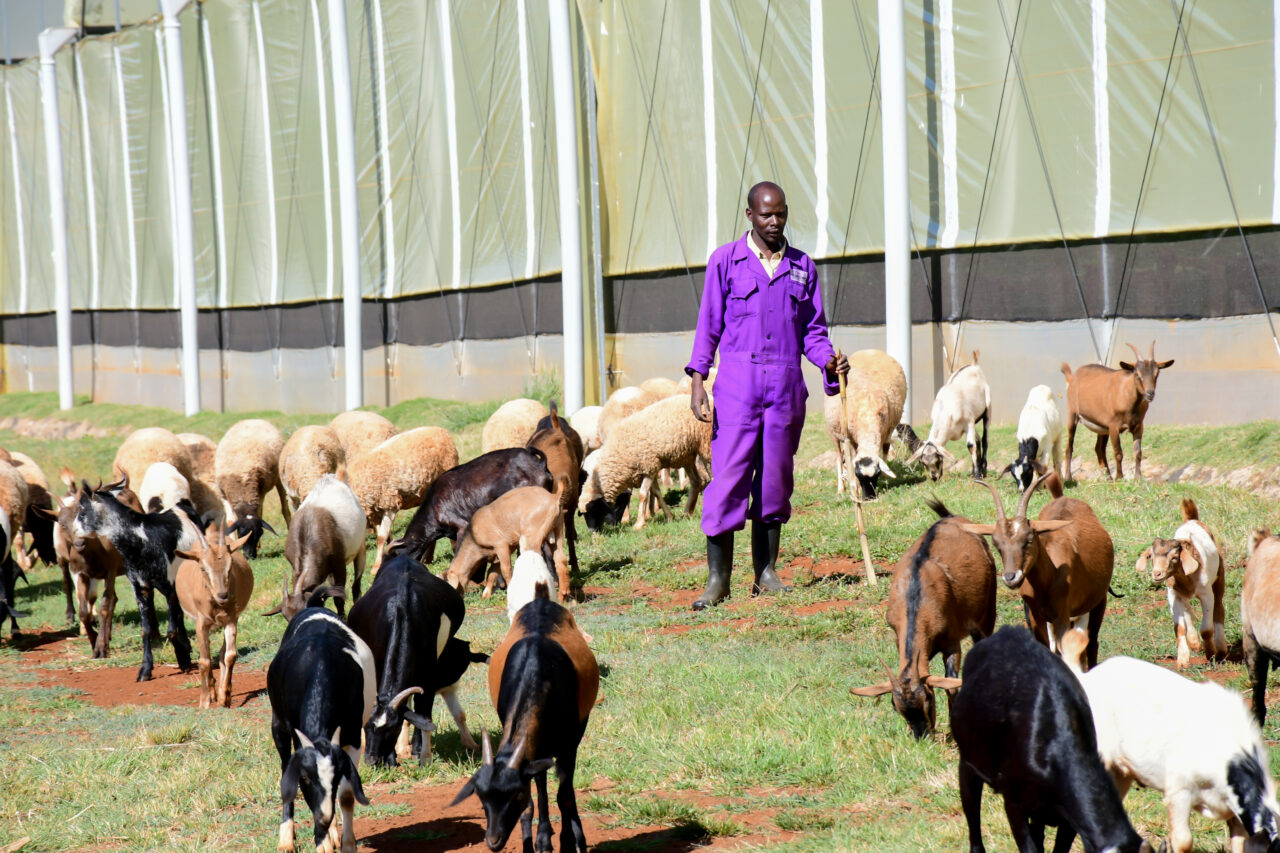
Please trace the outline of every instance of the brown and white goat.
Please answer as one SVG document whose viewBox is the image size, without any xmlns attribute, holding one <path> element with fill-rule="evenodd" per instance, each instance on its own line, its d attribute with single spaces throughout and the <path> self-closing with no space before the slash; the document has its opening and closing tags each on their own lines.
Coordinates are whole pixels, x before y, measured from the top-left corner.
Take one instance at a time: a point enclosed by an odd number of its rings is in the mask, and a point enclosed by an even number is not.
<svg viewBox="0 0 1280 853">
<path fill-rule="evenodd" d="M 970 520 L 953 514 L 936 498 L 927 504 L 941 517 L 911 546 L 898 562 L 891 581 L 886 620 L 896 635 L 899 654 L 898 674 L 889 671 L 887 682 L 850 690 L 856 695 L 874 697 L 891 691 L 894 708 L 903 716 L 916 739 L 933 731 L 937 722 L 933 688 L 947 689 L 949 701 L 960 684 L 961 641 L 969 636 L 975 643 L 993 633 L 996 615 L 995 564 L 985 539 L 962 529 Z M 929 661 L 937 654 L 944 655 L 946 678 L 929 674 Z"/>
<path fill-rule="evenodd" d="M 1165 583 L 1175 630 L 1177 649 L 1177 667 L 1188 666 L 1191 650 L 1200 651 L 1202 638 L 1206 655 L 1215 660 L 1223 660 L 1227 654 L 1224 627 L 1225 572 L 1217 540 L 1199 518 L 1197 506 L 1191 498 L 1184 498 L 1181 503 L 1183 522 L 1170 539 L 1156 538 L 1137 560 L 1135 571 L 1145 572 L 1148 561 L 1152 562 L 1152 582 Z M 1198 639 L 1188 606 L 1193 597 L 1199 599 L 1201 607 L 1201 624 Z"/>
<path fill-rule="evenodd" d="M 220 657 L 220 672 L 216 688 L 216 702 L 223 707 L 229 707 L 232 693 L 232 672 L 237 656 L 238 619 L 252 596 L 255 578 L 241 549 L 252 535 L 252 530 L 239 538 L 228 541 L 221 523 L 216 521 L 190 550 L 176 552 L 176 556 L 183 559 L 176 576 L 175 587 L 182 610 L 193 619 L 196 631 L 201 686 L 200 707 L 209 708 L 214 698 L 210 644 L 210 632 L 217 627 L 223 629 L 224 645 Z"/>
<path fill-rule="evenodd" d="M 1116 463 L 1115 479 L 1123 479 L 1122 454 L 1119 435 L 1127 430 L 1133 435 L 1135 478 L 1141 480 L 1143 422 L 1150 403 L 1154 400 L 1159 372 L 1173 365 L 1175 360 L 1156 362 L 1154 358 L 1154 340 L 1148 358 L 1144 359 L 1133 345 L 1128 344 L 1135 354 L 1135 363 L 1120 362 L 1119 370 L 1096 364 L 1081 366 L 1074 374 L 1067 363 L 1062 363 L 1061 370 L 1066 378 L 1067 422 L 1067 439 L 1065 477 L 1072 478 L 1071 465 L 1076 429 L 1081 422 L 1097 435 L 1095 449 L 1100 467 L 1112 478 L 1106 458 L 1106 445 L 1109 437 Z"/>
<path fill-rule="evenodd" d="M 1087 666 L 1097 665 L 1098 635 L 1105 613 L 1108 590 L 1114 566 L 1114 548 L 1112 540 L 1088 504 L 1075 498 L 1057 497 L 1044 506 L 1036 520 L 1028 520 L 1027 509 L 1031 495 L 1046 477 L 1038 476 L 1024 492 L 1013 519 L 1006 517 L 999 493 L 991 482 L 980 481 L 993 495 L 997 517 L 995 524 L 970 524 L 963 527 L 968 532 L 991 536 L 1003 563 L 1003 583 L 1021 594 L 1029 626 L 1038 640 L 1056 654 L 1065 633 L 1088 618 Z"/>
<path fill-rule="evenodd" d="M 1260 727 L 1264 725 L 1266 715 L 1265 698 L 1269 666 L 1280 668 L 1280 536 L 1272 535 L 1269 529 L 1261 528 L 1253 531 L 1248 542 L 1248 559 L 1241 597 L 1242 641 L 1245 667 L 1250 677 L 1253 693 L 1253 714 Z"/>
<path fill-rule="evenodd" d="M 477 509 L 459 541 L 446 578 L 461 593 L 476 570 L 494 560 L 498 562 L 504 580 L 511 580 L 511 553 L 523 540 L 531 549 L 540 550 L 546 545 L 552 545 L 561 602 L 568 601 L 570 574 L 563 543 L 564 537 L 563 516 L 560 509 L 564 483 L 557 481 L 555 493 L 533 486 L 512 489 L 484 507 Z M 485 584 L 484 597 L 490 596 L 497 576 L 491 570 Z"/>
</svg>

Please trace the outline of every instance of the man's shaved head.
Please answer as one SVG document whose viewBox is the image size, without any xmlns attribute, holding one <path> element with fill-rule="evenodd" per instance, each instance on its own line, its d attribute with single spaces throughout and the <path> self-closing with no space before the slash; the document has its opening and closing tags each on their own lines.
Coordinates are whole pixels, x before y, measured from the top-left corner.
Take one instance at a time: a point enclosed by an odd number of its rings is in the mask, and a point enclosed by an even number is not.
<svg viewBox="0 0 1280 853">
<path fill-rule="evenodd" d="M 778 202 L 785 205 L 785 194 L 780 186 L 770 181 L 763 181 L 752 186 L 747 195 L 747 205 L 749 209 L 758 210 L 758 204 L 761 194 L 768 192 Z"/>
</svg>

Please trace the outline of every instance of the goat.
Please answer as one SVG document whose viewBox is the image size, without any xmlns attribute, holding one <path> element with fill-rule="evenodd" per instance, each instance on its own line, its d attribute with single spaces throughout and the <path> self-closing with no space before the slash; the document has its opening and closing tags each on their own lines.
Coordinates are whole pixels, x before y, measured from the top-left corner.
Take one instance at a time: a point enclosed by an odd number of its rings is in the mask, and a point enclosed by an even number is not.
<svg viewBox="0 0 1280 853">
<path fill-rule="evenodd" d="M 1132 344 L 1128 344 L 1135 354 L 1135 363 L 1120 362 L 1119 370 L 1096 364 L 1081 366 L 1074 374 L 1067 363 L 1062 363 L 1061 369 L 1066 379 L 1067 418 L 1066 477 L 1072 478 L 1071 463 L 1077 425 L 1082 423 L 1097 435 L 1095 450 L 1100 467 L 1106 472 L 1108 479 L 1113 479 L 1106 457 L 1106 448 L 1109 437 L 1116 464 L 1115 479 L 1123 479 L 1122 456 L 1120 434 L 1128 430 L 1133 436 L 1135 478 L 1141 480 L 1143 422 L 1150 403 L 1154 400 L 1159 372 L 1175 364 L 1173 360 L 1155 362 L 1153 339 L 1148 359 L 1144 359 Z"/>
<path fill-rule="evenodd" d="M 1013 519 L 1006 518 L 1000 495 L 992 483 L 980 481 L 993 495 L 997 516 L 995 524 L 970 524 L 962 528 L 968 532 L 991 536 L 1001 556 L 1004 583 L 1021 594 L 1027 620 L 1037 639 L 1055 652 L 1067 630 L 1088 616 L 1088 666 L 1096 665 L 1099 632 L 1105 613 L 1107 596 L 1114 565 L 1114 547 L 1111 539 L 1088 504 L 1075 498 L 1057 497 L 1044 506 L 1036 520 L 1028 521 L 1027 510 L 1031 494 L 1051 473 L 1040 476 L 1024 491 Z"/>
<path fill-rule="evenodd" d="M 537 486 L 551 492 L 553 483 L 545 455 L 540 450 L 525 448 L 511 448 L 489 452 L 443 473 L 433 484 L 400 539 L 390 547 L 426 564 L 433 563 L 436 541 L 448 537 L 456 548 L 463 532 L 478 509 L 489 504 L 511 489 L 527 486 Z"/>
<path fill-rule="evenodd" d="M 1037 471 L 1037 465 L 1045 465 L 1051 453 L 1054 471 L 1061 479 L 1061 416 L 1052 391 L 1047 385 L 1037 385 L 1031 389 L 1019 417 L 1016 435 L 1018 443 L 1018 455 L 1008 467 L 1021 490 L 1029 486 Z"/>
<path fill-rule="evenodd" d="M 272 710 L 271 735 L 281 761 L 282 821 L 280 825 L 278 851 L 294 851 L 294 802 L 300 788 L 314 819 L 314 841 L 318 853 L 332 853 L 340 838 L 334 821 L 335 803 L 341 811 L 341 853 L 356 853 L 353 819 L 354 802 L 368 805 L 358 773 L 362 728 L 372 712 L 376 695 L 375 663 L 369 647 L 342 620 L 321 605 L 329 588 L 320 588 L 289 624 L 267 672 L 267 690 Z"/>
<path fill-rule="evenodd" d="M 405 720 L 424 732 L 433 729 L 429 718 L 404 707 L 409 696 L 423 694 L 428 712 L 434 697 L 437 660 L 465 617 L 465 609 L 461 596 L 446 582 L 430 573 L 423 565 L 404 555 L 397 555 L 385 562 L 367 593 L 351 607 L 349 627 L 371 648 L 376 666 L 378 692 L 375 705 L 365 725 L 365 756 L 372 764 L 397 764 L 396 743 Z"/>
<path fill-rule="evenodd" d="M 513 622 L 519 610 L 535 598 L 538 584 L 544 584 L 553 594 L 556 590 L 556 578 L 539 552 L 528 549 L 527 543 L 522 539 L 520 543 L 520 553 L 514 562 L 510 581 L 507 590 L 507 613 L 509 622 Z"/>
<path fill-rule="evenodd" d="M 569 610 L 551 601 L 546 586 L 538 585 L 536 598 L 519 611 L 506 637 L 492 655 L 489 670 L 490 693 L 504 730 L 496 753 L 486 730 L 483 734 L 483 763 L 450 804 L 456 805 L 475 793 L 487 814 L 486 843 L 492 851 L 503 848 L 519 817 L 525 850 L 533 849 L 533 804 L 529 791 L 530 778 L 537 782 L 539 821 L 536 850 L 551 850 L 551 831 L 546 772 L 554 764 L 559 785 L 557 796 L 562 825 L 560 849 L 586 853 L 587 845 L 576 803 L 573 782 L 578 750 L 599 688 L 599 667 Z"/>
<path fill-rule="evenodd" d="M 153 667 L 152 641 L 159 638 L 154 605 L 154 593 L 158 590 L 166 600 L 169 616 L 169 638 L 173 645 L 179 668 L 185 672 L 191 668 L 191 647 L 183 622 L 181 606 L 173 583 L 180 560 L 174 553 L 179 550 L 189 551 L 201 535 L 188 511 L 193 515 L 195 509 L 186 503 L 160 513 L 138 513 L 107 491 L 93 492 L 84 481 L 77 499 L 78 511 L 72 524 L 73 547 L 80 548 L 89 536 L 96 535 L 110 542 L 120 556 L 137 601 L 143 642 L 143 662 L 137 674 L 137 681 L 150 680 Z"/>
<path fill-rule="evenodd" d="M 1198 684 L 1159 666 L 1128 657 L 1112 657 L 1084 674 L 1078 661 L 1087 641 L 1082 631 L 1073 628 L 1063 640 L 1063 656 L 1087 693 L 1095 725 L 1098 754 L 1111 774 L 1122 801 L 1133 782 L 1162 791 L 1168 815 L 1171 847 L 1174 853 L 1189 853 L 1192 847 L 1190 815 L 1193 810 L 1227 823 L 1232 853 L 1243 851 L 1246 836 L 1263 836 L 1269 842 L 1277 839 L 1277 805 L 1267 752 L 1258 729 L 1237 694 L 1212 683 Z"/>
<path fill-rule="evenodd" d="M 1177 648 L 1177 667 L 1188 666 L 1191 650 L 1200 651 L 1201 643 L 1197 638 L 1188 605 L 1193 596 L 1199 599 L 1202 613 L 1200 633 L 1207 656 L 1215 660 L 1224 660 L 1228 652 L 1224 634 L 1225 609 L 1223 602 L 1225 591 L 1225 572 L 1216 538 L 1200 520 L 1195 502 L 1185 497 L 1181 503 L 1183 522 L 1175 531 L 1172 539 L 1156 538 L 1151 546 L 1142 553 L 1136 563 L 1135 570 L 1140 573 L 1145 571 L 1148 560 L 1152 561 L 1152 582 L 1167 584 L 1167 594 L 1174 625 Z"/>
<path fill-rule="evenodd" d="M 1280 667 L 1280 536 L 1273 536 L 1269 529 L 1261 528 L 1252 532 L 1248 544 L 1248 559 L 1241 597 L 1242 640 L 1245 667 L 1250 677 L 1252 692 L 1252 710 L 1259 727 L 1265 724 L 1266 710 L 1265 699 L 1269 665 Z"/>
<path fill-rule="evenodd" d="M 447 575 L 449 582 L 461 592 L 477 569 L 496 559 L 504 581 L 511 579 L 511 552 L 523 538 L 531 547 L 544 550 L 544 558 L 549 557 L 555 561 L 559 583 L 559 597 L 561 602 L 567 601 L 570 583 L 569 571 L 563 550 L 562 515 L 559 510 L 563 482 L 557 484 L 557 492 L 549 493 L 538 487 L 524 487 L 508 491 L 490 504 L 477 510 L 462 536 Z M 490 596 L 496 578 L 492 570 L 486 582 L 484 597 Z M 545 554 L 548 545 L 553 552 L 549 555 Z"/>
<path fill-rule="evenodd" d="M 963 531 L 970 519 L 955 516 L 936 498 L 927 503 L 939 518 L 906 552 L 896 565 L 890 587 L 886 620 L 896 635 L 899 654 L 898 674 L 890 673 L 887 682 L 850 691 L 856 695 L 874 697 L 890 691 L 895 709 L 904 717 L 913 735 L 918 739 L 933 731 L 937 722 L 933 688 L 947 689 L 949 702 L 960 683 L 961 641 L 968 635 L 975 643 L 993 633 L 996 615 L 995 565 L 985 538 Z M 937 654 L 944 655 L 946 678 L 929 674 L 929 661 Z"/>
<path fill-rule="evenodd" d="M 954 462 L 954 458 L 946 449 L 947 442 L 957 439 L 963 434 L 973 462 L 972 474 L 976 479 L 986 475 L 991 392 L 984 374 L 978 364 L 979 351 L 974 350 L 972 363 L 953 372 L 937 393 L 932 409 L 930 431 L 928 437 L 907 461 L 908 466 L 918 459 L 925 468 L 931 480 L 936 481 L 942 476 L 944 458 Z M 983 429 L 980 441 L 975 427 L 980 420 Z"/>
<path fill-rule="evenodd" d="M 583 475 L 582 466 L 585 454 L 581 438 L 566 420 L 559 417 L 556 405 L 553 401 L 550 406 L 550 414 L 539 421 L 537 430 L 527 442 L 526 447 L 541 451 L 545 456 L 547 467 L 555 482 L 563 485 L 560 501 L 562 509 L 565 543 L 571 571 L 578 572 L 579 566 L 576 551 L 576 534 L 575 517 Z"/>
<path fill-rule="evenodd" d="M 354 600 L 360 597 L 360 583 L 366 560 L 365 514 L 352 489 L 337 476 L 325 474 L 315 483 L 295 514 L 286 539 L 285 556 L 292 568 L 292 574 L 283 591 L 281 605 L 265 614 L 282 613 L 288 620 L 301 609 L 312 592 L 329 577 L 340 587 L 346 586 L 346 563 L 353 563 L 352 591 Z M 346 614 L 343 599 L 339 598 L 336 603 L 340 615 Z"/>
<path fill-rule="evenodd" d="M 251 532 L 228 542 L 222 524 L 215 521 L 189 550 L 179 549 L 174 553 L 184 561 L 178 567 L 175 586 L 183 610 L 193 621 L 196 633 L 201 684 L 200 708 L 209 708 L 214 698 L 210 649 L 210 631 L 218 627 L 223 630 L 224 644 L 219 656 L 220 672 L 216 688 L 216 702 L 223 707 L 230 707 L 232 687 L 232 671 L 237 658 L 238 619 L 248 604 L 254 588 L 253 574 L 241 549 L 250 538 Z"/>
<path fill-rule="evenodd" d="M 952 705 L 951 727 L 960 755 L 958 779 L 962 807 L 967 823 L 971 853 L 986 853 L 981 832 L 981 805 L 984 783 L 1003 797 L 1010 829 L 1019 851 L 1043 851 L 1044 826 L 1058 826 L 1054 853 L 1066 853 L 1078 833 L 1086 851 L 1133 853 L 1151 850 L 1130 824 L 1118 794 L 1099 758 L 1092 714 L 1084 691 L 1062 660 L 1044 649 L 1024 628 L 1006 626 L 970 650 L 962 684 Z"/>
</svg>

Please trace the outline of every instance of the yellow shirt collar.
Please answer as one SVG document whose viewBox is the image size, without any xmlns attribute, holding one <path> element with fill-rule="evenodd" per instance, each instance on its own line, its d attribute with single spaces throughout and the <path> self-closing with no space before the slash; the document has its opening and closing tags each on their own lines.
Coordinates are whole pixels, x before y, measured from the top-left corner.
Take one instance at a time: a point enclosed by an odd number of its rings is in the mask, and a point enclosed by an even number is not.
<svg viewBox="0 0 1280 853">
<path fill-rule="evenodd" d="M 785 238 L 779 250 L 775 253 L 770 253 L 767 249 L 759 247 L 754 240 L 752 232 L 748 230 L 747 237 L 748 247 L 759 260 L 771 279 L 774 275 L 783 258 L 786 246 Z"/>
</svg>

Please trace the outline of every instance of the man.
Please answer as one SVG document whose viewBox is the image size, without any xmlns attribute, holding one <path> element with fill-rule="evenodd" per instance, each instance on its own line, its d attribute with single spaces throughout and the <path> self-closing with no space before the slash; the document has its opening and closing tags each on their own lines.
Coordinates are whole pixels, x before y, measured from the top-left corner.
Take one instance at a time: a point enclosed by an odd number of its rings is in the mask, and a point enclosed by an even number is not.
<svg viewBox="0 0 1280 853">
<path fill-rule="evenodd" d="M 712 446 L 712 479 L 704 494 L 702 528 L 707 537 L 708 579 L 704 593 L 692 604 L 696 611 L 715 604 L 729 596 L 734 533 L 752 519 L 753 594 L 786 590 L 775 571 L 781 525 L 790 518 L 794 458 L 804 421 L 807 393 L 801 372 L 800 354 L 824 370 L 824 390 L 828 396 L 838 392 L 837 374 L 848 374 L 847 359 L 837 359 L 828 337 L 816 267 L 806 254 L 786 244 L 783 233 L 788 213 L 784 191 L 772 182 L 761 182 L 748 192 L 746 216 L 752 228 L 742 238 L 718 248 L 708 262 L 692 357 L 685 370 L 692 378 L 691 406 L 696 417 L 705 422 L 712 417 L 704 384 L 719 346 L 720 365 L 716 381 Z"/>
</svg>

